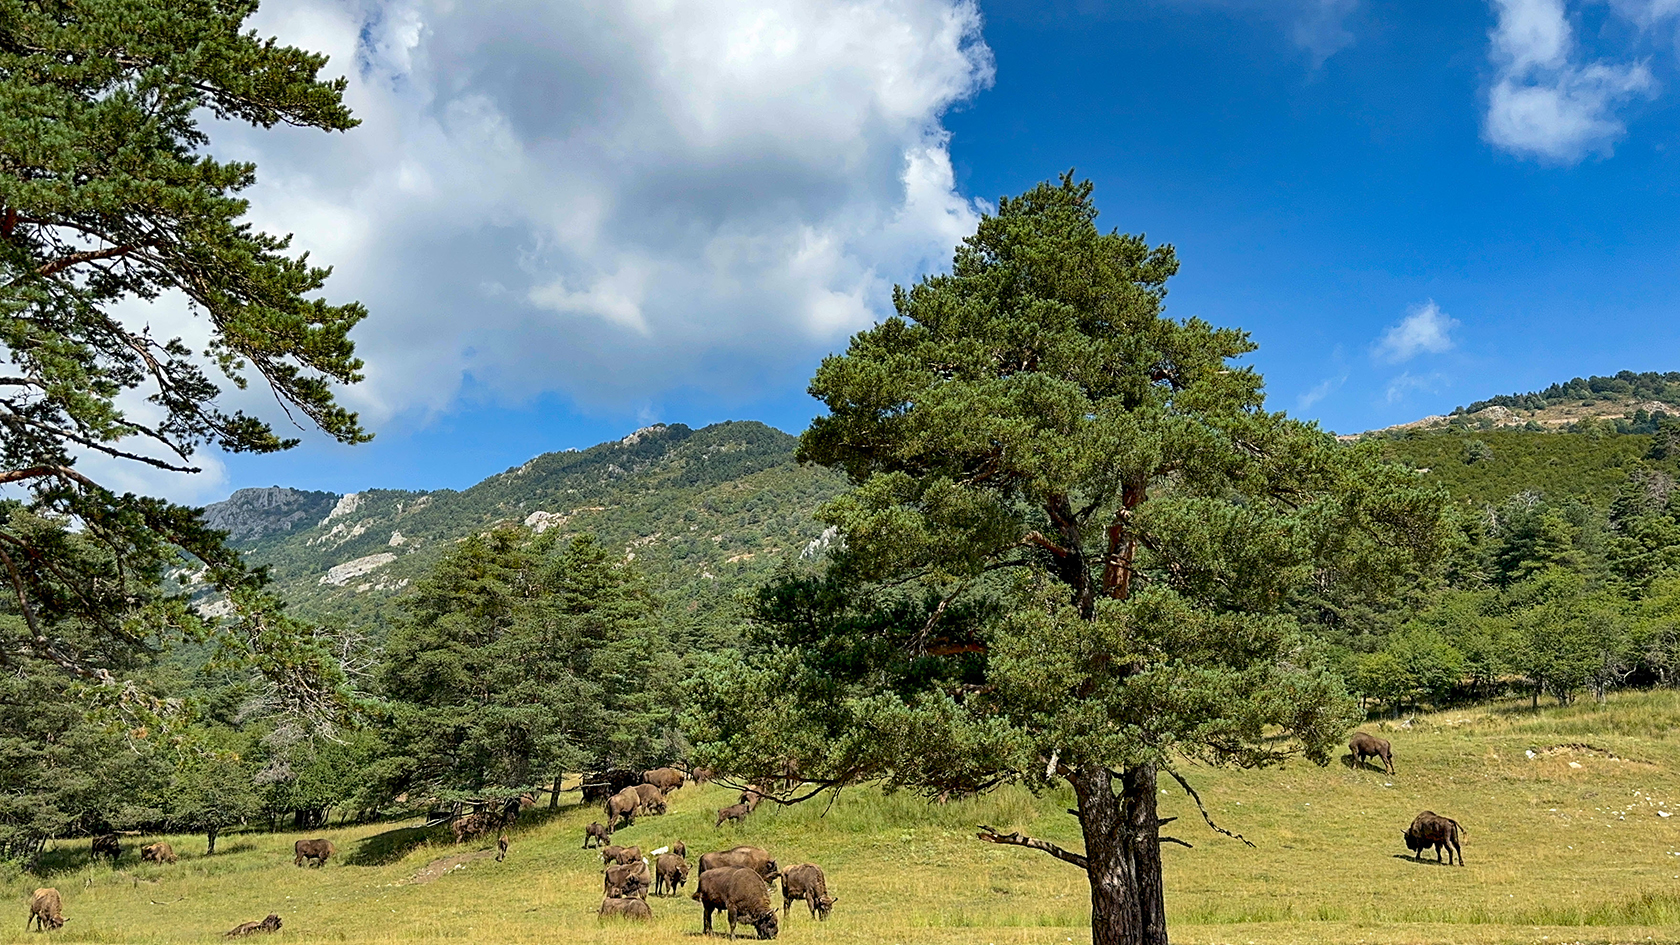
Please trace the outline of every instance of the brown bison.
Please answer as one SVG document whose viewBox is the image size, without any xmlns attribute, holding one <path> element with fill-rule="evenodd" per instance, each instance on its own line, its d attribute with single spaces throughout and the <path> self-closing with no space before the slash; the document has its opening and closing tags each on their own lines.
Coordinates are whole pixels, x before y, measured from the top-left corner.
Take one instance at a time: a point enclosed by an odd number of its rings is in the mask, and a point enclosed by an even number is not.
<svg viewBox="0 0 1680 945">
<path fill-rule="evenodd" d="M 171 864 L 176 863 L 178 858 L 171 845 L 166 842 L 159 841 L 141 848 L 140 855 L 142 862 L 150 862 L 162 864 Z"/>
<path fill-rule="evenodd" d="M 750 845 L 741 845 L 730 850 L 703 854 L 700 858 L 697 872 L 703 874 L 709 870 L 720 868 L 748 868 L 760 875 L 766 883 L 774 882 L 780 875 L 776 862 L 766 850 Z"/>
<path fill-rule="evenodd" d="M 643 783 L 635 786 L 635 790 L 639 799 L 640 811 L 652 815 L 664 815 L 667 810 L 667 802 L 664 792 L 655 785 Z"/>
<path fill-rule="evenodd" d="M 498 863 L 504 861 L 509 848 L 510 842 L 505 832 L 498 836 L 497 843 L 497 854 L 495 858 Z"/>
<path fill-rule="evenodd" d="M 319 839 L 299 840 L 294 843 L 294 866 L 300 866 L 304 865 L 305 860 L 313 860 L 316 867 L 324 867 L 327 860 L 335 851 L 334 845 L 329 840 Z"/>
<path fill-rule="evenodd" d="M 36 888 L 29 899 L 30 916 L 26 923 L 26 931 L 32 922 L 38 931 L 61 929 L 67 919 L 63 916 L 61 895 L 56 888 Z"/>
<path fill-rule="evenodd" d="M 646 863 L 638 859 L 628 863 L 609 866 L 604 872 L 604 893 L 610 898 L 638 898 L 645 899 L 648 893 L 652 878 L 649 874 Z"/>
<path fill-rule="evenodd" d="M 1348 746 L 1356 765 L 1362 765 L 1367 758 L 1381 758 L 1386 771 L 1390 775 L 1394 774 L 1390 742 L 1363 732 L 1356 732 L 1349 741 Z"/>
<path fill-rule="evenodd" d="M 648 920 L 652 918 L 651 909 L 645 900 L 638 898 L 623 898 L 607 897 L 603 901 L 598 914 L 602 917 L 614 917 L 639 920 Z"/>
<path fill-rule="evenodd" d="M 730 927 L 729 937 L 733 940 L 738 922 L 744 922 L 756 929 L 758 939 L 774 939 L 778 931 L 778 917 L 770 900 L 767 882 L 751 869 L 725 867 L 703 871 L 698 879 L 696 892 L 691 898 L 701 903 L 703 911 L 703 932 L 710 934 L 712 913 L 718 910 L 726 911 Z"/>
<path fill-rule="evenodd" d="M 680 839 L 669 846 L 670 852 L 682 857 L 686 858 L 686 845 Z"/>
<path fill-rule="evenodd" d="M 708 783 L 716 777 L 716 773 L 714 769 L 706 767 L 693 768 L 690 774 L 690 780 L 697 785 L 702 785 Z"/>
<path fill-rule="evenodd" d="M 623 818 L 623 825 L 633 825 L 642 801 L 640 793 L 632 786 L 624 789 L 608 798 L 604 805 L 607 827 L 610 832 L 621 826 L 620 819 Z"/>
<path fill-rule="evenodd" d="M 469 839 L 497 830 L 504 825 L 504 816 L 488 811 L 481 811 L 457 819 L 450 825 L 456 842 L 461 843 Z"/>
<path fill-rule="evenodd" d="M 718 809 L 714 825 L 714 829 L 729 821 L 743 822 L 751 812 L 751 807 L 745 802 Z"/>
<path fill-rule="evenodd" d="M 282 924 L 281 918 L 276 914 L 271 913 L 261 921 L 253 921 L 244 923 L 225 933 L 226 937 L 240 937 L 259 932 L 271 932 L 278 931 Z"/>
<path fill-rule="evenodd" d="M 756 783 L 747 785 L 739 797 L 739 802 L 747 805 L 749 812 L 754 812 L 767 794 L 766 790 Z"/>
<path fill-rule="evenodd" d="M 667 793 L 681 788 L 685 782 L 686 778 L 683 772 L 673 767 L 661 767 L 644 772 L 643 783 L 658 787 L 662 792 Z"/>
<path fill-rule="evenodd" d="M 627 864 L 636 861 L 640 861 L 642 853 L 639 846 L 628 846 L 610 845 L 599 850 L 603 863 Z"/>
<path fill-rule="evenodd" d="M 114 866 L 120 857 L 121 849 L 119 835 L 113 832 L 93 838 L 90 847 L 90 857 L 94 859 L 105 857 L 109 858 Z"/>
<path fill-rule="evenodd" d="M 1459 839 L 1467 832 L 1455 821 L 1430 811 L 1422 811 L 1414 820 L 1411 825 L 1403 834 L 1407 847 L 1414 852 L 1419 862 L 1424 849 L 1433 846 L 1437 856 L 1437 861 L 1441 862 L 1441 852 L 1444 846 L 1447 851 L 1446 862 L 1450 865 L 1456 852 L 1458 865 L 1464 865 Z"/>
<path fill-rule="evenodd" d="M 590 849 L 593 841 L 595 846 L 604 846 L 610 843 L 611 831 L 597 822 L 593 822 L 586 828 L 583 849 Z"/>
<path fill-rule="evenodd" d="M 782 889 L 784 900 L 782 915 L 786 917 L 793 901 L 804 900 L 810 908 L 812 916 L 820 921 L 827 919 L 837 898 L 828 895 L 824 874 L 816 864 L 806 863 L 791 867 L 781 875 Z"/>
<path fill-rule="evenodd" d="M 660 855 L 655 862 L 655 895 L 676 895 L 681 886 L 686 883 L 689 873 L 689 867 L 684 856 L 673 852 Z"/>
</svg>

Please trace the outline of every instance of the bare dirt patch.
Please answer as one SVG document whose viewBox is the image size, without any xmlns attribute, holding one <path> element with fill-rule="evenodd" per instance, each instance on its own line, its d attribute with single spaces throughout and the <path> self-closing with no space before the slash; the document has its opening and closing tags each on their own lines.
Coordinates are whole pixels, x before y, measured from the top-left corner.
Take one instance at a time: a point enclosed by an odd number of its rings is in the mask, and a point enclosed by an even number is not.
<svg viewBox="0 0 1680 945">
<path fill-rule="evenodd" d="M 398 885 L 422 885 L 430 883 L 454 871 L 465 868 L 470 862 L 493 856 L 495 851 L 490 849 L 470 853 L 454 854 L 436 859 L 407 879 L 402 881 Z"/>
</svg>

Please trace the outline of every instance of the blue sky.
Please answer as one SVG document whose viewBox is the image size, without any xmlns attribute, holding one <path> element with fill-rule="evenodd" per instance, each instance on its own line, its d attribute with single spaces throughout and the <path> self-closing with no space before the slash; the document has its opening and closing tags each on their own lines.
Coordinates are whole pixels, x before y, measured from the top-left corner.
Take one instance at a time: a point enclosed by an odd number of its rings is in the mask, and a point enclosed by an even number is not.
<svg viewBox="0 0 1680 945">
<path fill-rule="evenodd" d="M 1155 0 L 1151 2 L 729 0 L 698 17 L 643 0 L 461 4 L 336 0 L 269 3 L 257 28 L 332 54 L 364 126 L 343 137 L 219 128 L 213 149 L 260 162 L 252 216 L 337 266 L 331 293 L 364 300 L 373 313 L 358 335 L 371 378 L 349 396 L 379 437 L 351 450 L 312 439 L 283 457 L 226 457 L 174 494 L 207 502 L 241 486 L 460 488 L 545 450 L 587 446 L 648 423 L 758 419 L 797 433 L 818 408 L 802 391 L 817 360 L 886 310 L 889 287 L 944 263 L 980 205 L 1071 168 L 1094 181 L 1103 224 L 1176 244 L 1182 261 L 1168 311 L 1252 331 L 1273 405 L 1345 433 L 1405 421 L 1487 396 L 1615 370 L 1680 370 L 1680 320 L 1675 317 L 1680 235 L 1680 0 L 1502 0 L 1446 4 L 1365 0 Z"/>
</svg>

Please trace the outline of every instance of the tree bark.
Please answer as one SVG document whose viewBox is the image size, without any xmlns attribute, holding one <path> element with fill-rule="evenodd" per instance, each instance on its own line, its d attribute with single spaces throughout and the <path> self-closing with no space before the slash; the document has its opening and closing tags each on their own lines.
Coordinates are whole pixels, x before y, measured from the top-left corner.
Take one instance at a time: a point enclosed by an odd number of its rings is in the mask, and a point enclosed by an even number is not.
<svg viewBox="0 0 1680 945">
<path fill-rule="evenodd" d="M 1091 895 L 1092 945 L 1146 945 L 1131 843 L 1126 839 L 1127 827 L 1121 799 L 1114 791 L 1110 771 L 1100 766 L 1084 766 L 1069 777 L 1079 801 L 1078 812 L 1086 848 L 1087 872 Z"/>
<path fill-rule="evenodd" d="M 219 827 L 212 826 L 207 829 L 207 856 L 214 855 L 216 842 L 219 832 Z"/>
<path fill-rule="evenodd" d="M 559 806 L 559 801 L 564 773 L 556 773 L 551 793 L 551 798 L 549 806 L 549 810 L 556 810 Z"/>
<path fill-rule="evenodd" d="M 1122 771 L 1122 801 L 1132 848 L 1133 863 L 1138 886 L 1137 897 L 1141 928 L 1140 942 L 1150 945 L 1167 945 L 1168 940 L 1164 907 L 1164 885 L 1157 803 L 1159 790 L 1156 767 L 1152 765 L 1140 765 Z"/>
</svg>

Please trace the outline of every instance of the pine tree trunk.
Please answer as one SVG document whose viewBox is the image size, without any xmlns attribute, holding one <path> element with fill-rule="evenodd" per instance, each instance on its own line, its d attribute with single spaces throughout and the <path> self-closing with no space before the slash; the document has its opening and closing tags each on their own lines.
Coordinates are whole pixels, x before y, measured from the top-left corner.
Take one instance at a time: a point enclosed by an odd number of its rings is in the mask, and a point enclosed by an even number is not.
<svg viewBox="0 0 1680 945">
<path fill-rule="evenodd" d="M 549 810 L 556 810 L 559 806 L 559 801 L 564 773 L 556 773 L 550 799 Z"/>
<path fill-rule="evenodd" d="M 1074 773 L 1070 780 L 1079 799 L 1079 816 L 1084 837 L 1092 906 L 1092 945 L 1165 945 L 1164 916 L 1158 916 L 1158 905 L 1145 905 L 1140 895 L 1158 895 L 1160 887 L 1159 858 L 1139 857 L 1131 825 L 1137 813 L 1128 809 L 1127 799 L 1115 792 L 1110 772 L 1100 766 L 1089 766 Z M 1152 861 L 1155 875 L 1147 878 L 1138 875 L 1139 862 L 1149 869 Z M 1154 838 L 1153 796 L 1148 806 L 1151 844 Z M 1155 775 L 1151 769 L 1146 778 L 1152 786 Z"/>
<path fill-rule="evenodd" d="M 219 832 L 219 827 L 212 826 L 207 829 L 207 856 L 214 855 L 216 842 Z"/>
<path fill-rule="evenodd" d="M 1142 931 L 1140 941 L 1152 945 L 1167 945 L 1168 940 L 1164 907 L 1164 885 L 1157 803 L 1158 797 L 1157 769 L 1152 765 L 1142 765 L 1122 771 L 1122 799 L 1128 826 L 1127 832 L 1132 838 L 1134 871 L 1138 885 L 1137 898 Z"/>
</svg>

